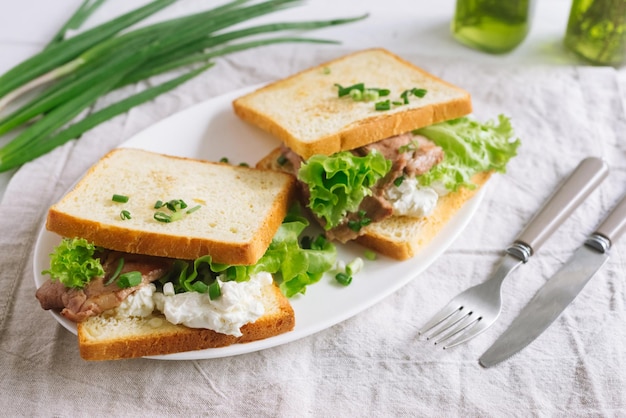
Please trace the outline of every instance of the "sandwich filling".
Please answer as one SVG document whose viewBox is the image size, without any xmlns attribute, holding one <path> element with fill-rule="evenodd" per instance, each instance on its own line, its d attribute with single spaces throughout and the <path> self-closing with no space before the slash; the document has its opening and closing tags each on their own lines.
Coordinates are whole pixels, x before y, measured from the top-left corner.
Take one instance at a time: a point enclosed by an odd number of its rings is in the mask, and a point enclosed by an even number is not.
<svg viewBox="0 0 626 418">
<path fill-rule="evenodd" d="M 508 160 L 515 156 L 520 142 L 512 139 L 514 133 L 508 118 L 500 116 L 497 122 L 491 121 L 481 123 L 466 117 L 437 124 L 408 133 L 391 137 L 348 151 L 344 151 L 330 156 L 314 155 L 306 161 L 284 145 L 276 162 L 281 168 L 297 176 L 300 181 L 299 187 L 301 203 L 307 206 L 325 230 L 326 237 L 340 242 L 346 242 L 362 235 L 368 224 L 381 221 L 391 216 L 428 217 L 436 208 L 439 197 L 463 187 L 474 188 L 471 178 L 479 172 L 499 171 L 504 173 Z"/>
<path fill-rule="evenodd" d="M 273 284 L 273 277 L 277 278 L 281 292 L 288 297 L 305 292 L 307 286 L 320 280 L 324 273 L 334 267 L 336 262 L 336 247 L 321 236 L 314 238 L 302 235 L 309 223 L 295 206 L 285 218 L 263 256 L 254 265 L 230 265 L 215 263 L 209 255 L 192 260 L 183 260 L 119 252 L 98 247 L 82 238 L 63 239 L 51 255 L 50 268 L 42 273 L 51 276 L 35 293 L 43 309 L 59 311 L 62 316 L 75 322 L 81 322 L 91 317 L 101 315 L 146 317 L 156 311 L 162 313 L 169 322 L 195 328 L 211 329 L 217 332 L 238 336 L 240 327 L 264 315 L 261 290 Z"/>
</svg>

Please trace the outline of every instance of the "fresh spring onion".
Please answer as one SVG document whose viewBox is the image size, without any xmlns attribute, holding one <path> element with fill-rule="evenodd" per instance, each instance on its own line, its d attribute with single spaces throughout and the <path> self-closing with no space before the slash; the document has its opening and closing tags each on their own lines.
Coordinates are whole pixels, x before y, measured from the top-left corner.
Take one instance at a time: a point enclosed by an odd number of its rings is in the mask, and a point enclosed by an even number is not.
<svg viewBox="0 0 626 418">
<path fill-rule="evenodd" d="M 109 279 L 105 284 L 105 286 L 107 286 L 113 283 L 117 278 L 121 272 L 122 269 L 124 265 L 124 259 L 125 258 L 121 257 L 118 262 L 116 269 Z"/>
<path fill-rule="evenodd" d="M 131 215 L 129 211 L 127 210 L 122 210 L 120 213 L 120 218 L 123 220 L 127 220 L 131 219 Z"/>
<path fill-rule="evenodd" d="M 136 286 L 140 284 L 142 280 L 142 274 L 138 271 L 132 271 L 120 275 L 117 280 L 117 284 L 119 288 L 128 288 Z"/>
<path fill-rule="evenodd" d="M 146 5 L 68 38 L 68 31 L 76 31 L 106 0 L 84 0 L 82 4 L 57 33 L 43 50 L 0 76 L 0 135 L 19 130 L 19 134 L 0 148 L 0 171 L 6 171 L 32 160 L 81 135 L 99 124 L 169 91 L 210 68 L 215 57 L 266 45 L 288 42 L 337 43 L 333 41 L 295 36 L 268 37 L 267 34 L 286 31 L 298 32 L 354 22 L 364 19 L 367 15 L 351 18 L 314 21 L 273 23 L 227 31 L 230 27 L 244 23 L 258 17 L 302 4 L 301 0 L 234 0 L 209 10 L 152 24 L 138 28 L 132 27 L 177 1 L 175 0 L 153 0 Z M 109 106 L 80 118 L 101 97 L 118 88 L 188 66 L 187 71 L 163 83 L 137 93 Z M 13 101 L 17 105 L 12 112 L 2 112 Z M 27 99 L 25 94 L 36 88 L 42 88 Z"/>
<path fill-rule="evenodd" d="M 118 194 L 114 194 L 112 197 L 112 201 L 115 202 L 120 203 L 124 203 L 128 202 L 129 198 L 128 196 Z"/>
</svg>

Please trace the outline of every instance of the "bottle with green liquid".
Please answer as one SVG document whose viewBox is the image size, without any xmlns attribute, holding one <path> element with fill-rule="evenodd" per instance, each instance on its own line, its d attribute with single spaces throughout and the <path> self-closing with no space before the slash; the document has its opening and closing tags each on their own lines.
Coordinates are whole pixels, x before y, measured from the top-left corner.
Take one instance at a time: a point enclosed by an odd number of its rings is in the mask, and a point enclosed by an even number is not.
<svg viewBox="0 0 626 418">
<path fill-rule="evenodd" d="M 626 0 L 573 0 L 564 42 L 566 47 L 593 64 L 604 65 L 620 65 L 625 63 L 626 57 Z"/>
<path fill-rule="evenodd" d="M 460 42 L 468 46 L 490 53 L 498 54 L 512 51 L 524 40 L 529 30 L 532 10 L 532 0 L 457 0 L 454 18 L 451 24 L 451 30 L 454 37 Z"/>
</svg>

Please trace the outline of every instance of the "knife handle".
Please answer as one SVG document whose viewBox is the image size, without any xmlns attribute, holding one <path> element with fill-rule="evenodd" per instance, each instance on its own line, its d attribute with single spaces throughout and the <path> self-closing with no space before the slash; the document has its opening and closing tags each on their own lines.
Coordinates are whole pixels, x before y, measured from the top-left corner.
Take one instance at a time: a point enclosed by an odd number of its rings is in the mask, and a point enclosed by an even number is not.
<svg viewBox="0 0 626 418">
<path fill-rule="evenodd" d="M 608 166 L 601 158 L 589 157 L 580 162 L 576 169 L 551 197 L 520 234 L 515 242 L 526 246 L 531 250 L 531 255 L 539 249 L 547 239 L 564 221 L 606 177 L 608 173 Z"/>
<path fill-rule="evenodd" d="M 622 199 L 604 220 L 596 230 L 595 233 L 608 239 L 612 245 L 626 230 L 626 194 Z"/>
</svg>

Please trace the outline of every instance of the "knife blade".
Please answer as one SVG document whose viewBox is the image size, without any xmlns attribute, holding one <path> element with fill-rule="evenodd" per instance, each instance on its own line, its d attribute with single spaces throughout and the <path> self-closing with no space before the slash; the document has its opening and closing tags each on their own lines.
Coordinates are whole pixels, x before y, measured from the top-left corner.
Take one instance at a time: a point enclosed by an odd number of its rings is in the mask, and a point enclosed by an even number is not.
<svg viewBox="0 0 626 418">
<path fill-rule="evenodd" d="M 598 270 L 605 264 L 609 257 L 608 253 L 611 247 L 626 230 L 626 194 L 605 219 L 595 232 L 590 235 L 582 246 L 577 249 L 566 263 L 544 284 L 506 330 L 479 359 L 479 364 L 487 369 L 509 358 L 530 344 L 549 327 L 576 297 Z"/>
</svg>

